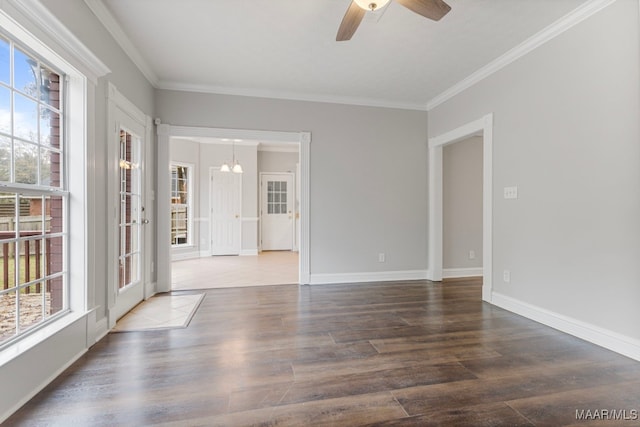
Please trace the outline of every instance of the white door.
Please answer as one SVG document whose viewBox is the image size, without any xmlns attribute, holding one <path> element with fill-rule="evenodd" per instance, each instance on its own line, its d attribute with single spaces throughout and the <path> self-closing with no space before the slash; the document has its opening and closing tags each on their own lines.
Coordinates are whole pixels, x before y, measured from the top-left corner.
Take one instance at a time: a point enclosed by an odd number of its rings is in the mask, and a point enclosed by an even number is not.
<svg viewBox="0 0 640 427">
<path fill-rule="evenodd" d="M 118 108 L 115 115 L 116 119 L 116 133 L 112 143 L 117 145 L 116 152 L 118 153 L 117 166 L 118 171 L 116 175 L 117 183 L 118 202 L 115 210 L 116 218 L 115 222 L 116 230 L 115 244 L 117 260 L 115 279 L 116 293 L 115 304 L 112 309 L 113 319 L 118 319 L 144 299 L 144 282 L 143 271 L 144 255 L 143 251 L 144 245 L 144 196 L 143 192 L 144 188 L 144 161 L 143 157 L 145 128 Z"/>
<path fill-rule="evenodd" d="M 261 230 L 262 250 L 292 250 L 294 245 L 294 181 L 293 174 L 288 173 L 270 174 L 261 174 Z"/>
<path fill-rule="evenodd" d="M 211 175 L 211 189 L 210 193 L 211 207 L 211 255 L 239 255 L 241 247 L 241 174 L 230 172 L 222 172 L 217 168 L 212 168 L 210 173 Z"/>
</svg>

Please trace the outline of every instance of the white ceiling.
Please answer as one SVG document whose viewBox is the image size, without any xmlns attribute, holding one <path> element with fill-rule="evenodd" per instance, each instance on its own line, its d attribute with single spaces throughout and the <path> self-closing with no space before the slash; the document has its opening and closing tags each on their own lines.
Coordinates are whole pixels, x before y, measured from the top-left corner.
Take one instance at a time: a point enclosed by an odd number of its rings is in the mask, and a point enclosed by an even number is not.
<svg viewBox="0 0 640 427">
<path fill-rule="evenodd" d="M 367 16 L 351 41 L 335 42 L 336 31 L 351 0 L 86 0 L 153 84 L 159 88 L 203 91 L 207 92 L 425 109 L 429 101 L 542 30 L 591 0 L 446 0 L 453 10 L 439 22 L 430 21 L 393 2 L 378 16 Z"/>
</svg>

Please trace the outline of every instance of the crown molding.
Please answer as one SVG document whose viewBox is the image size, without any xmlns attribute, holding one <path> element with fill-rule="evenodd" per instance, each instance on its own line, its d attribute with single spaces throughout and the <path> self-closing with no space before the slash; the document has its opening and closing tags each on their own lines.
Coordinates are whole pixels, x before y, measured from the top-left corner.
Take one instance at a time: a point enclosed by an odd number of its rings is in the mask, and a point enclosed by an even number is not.
<svg viewBox="0 0 640 427">
<path fill-rule="evenodd" d="M 101 0 L 84 0 L 88 6 L 142 73 L 156 89 L 262 98 L 361 106 L 368 107 L 429 111 L 512 63 L 615 2 L 617 0 L 590 0 L 504 54 L 430 100 L 426 104 L 419 102 L 401 102 L 394 100 L 360 97 L 354 97 L 292 92 L 262 89 L 193 84 L 184 82 L 160 80 Z M 34 3 L 39 5 L 38 0 L 24 0 L 26 4 Z M 10 1 L 15 4 L 22 3 L 15 0 Z"/>
<path fill-rule="evenodd" d="M 162 81 L 156 85 L 157 89 L 191 92 L 250 97 L 276 99 L 309 102 L 327 103 L 370 107 L 413 110 L 426 111 L 426 107 L 423 103 L 417 102 L 400 102 L 381 99 L 354 97 L 347 97 L 307 93 L 288 92 L 284 91 L 241 88 L 206 85 L 189 84 L 180 82 Z"/>
<path fill-rule="evenodd" d="M 558 36 L 591 16 L 615 2 L 617 0 L 590 0 L 563 17 L 526 40 L 493 61 L 481 68 L 458 83 L 449 88 L 429 101 L 426 106 L 427 111 L 431 110 L 484 79 L 488 77 L 542 45 Z"/>
<path fill-rule="evenodd" d="M 65 26 L 38 0 L 10 0 L 7 3 L 29 20 L 34 25 L 42 31 L 45 35 L 71 55 L 77 61 L 90 73 L 87 77 L 95 83 L 98 78 L 110 73 L 111 71 L 104 63 Z"/>
<path fill-rule="evenodd" d="M 157 75 L 145 60 L 138 50 L 125 33 L 114 17 L 101 0 L 84 0 L 87 5 L 98 19 L 112 36 L 118 44 L 146 78 L 156 88 L 159 81 Z"/>
</svg>

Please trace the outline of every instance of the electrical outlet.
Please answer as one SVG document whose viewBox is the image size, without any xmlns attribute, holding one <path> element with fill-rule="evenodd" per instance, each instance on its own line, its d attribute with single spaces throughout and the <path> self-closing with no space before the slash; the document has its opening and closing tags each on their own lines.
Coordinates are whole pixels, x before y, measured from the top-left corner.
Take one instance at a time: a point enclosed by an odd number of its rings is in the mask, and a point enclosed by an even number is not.
<svg viewBox="0 0 640 427">
<path fill-rule="evenodd" d="M 379 263 L 385 262 L 386 258 L 385 253 L 379 253 L 378 256 L 378 262 L 381 262 Z"/>
<path fill-rule="evenodd" d="M 510 187 L 504 187 L 504 199 L 517 199 L 518 197 L 518 187 L 516 186 L 512 186 Z"/>
<path fill-rule="evenodd" d="M 471 260 L 475 259 L 476 255 L 474 250 L 470 250 L 468 255 L 470 260 Z"/>
<path fill-rule="evenodd" d="M 510 283 L 510 271 L 508 270 L 504 270 L 503 273 L 503 281 L 506 283 Z"/>
</svg>

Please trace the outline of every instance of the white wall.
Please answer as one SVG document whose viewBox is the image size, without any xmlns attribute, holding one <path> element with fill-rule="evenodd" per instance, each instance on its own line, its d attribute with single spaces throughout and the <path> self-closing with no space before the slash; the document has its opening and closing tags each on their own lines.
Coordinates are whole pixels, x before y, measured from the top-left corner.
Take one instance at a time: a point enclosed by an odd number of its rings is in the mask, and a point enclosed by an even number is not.
<svg viewBox="0 0 640 427">
<path fill-rule="evenodd" d="M 115 85 L 118 89 L 123 94 L 140 109 L 149 115 L 153 115 L 155 104 L 153 88 L 136 66 L 110 35 L 83 0 L 38 0 L 44 5 L 79 39 L 103 62 L 108 66 L 111 72 L 101 83 L 109 81 Z M 102 124 L 105 113 L 100 113 L 99 109 L 96 117 L 98 123 Z M 100 109 L 107 108 L 98 101 L 95 106 Z M 98 90 L 99 97 L 106 91 Z"/>
<path fill-rule="evenodd" d="M 439 135 L 490 112 L 494 112 L 493 157 L 494 184 L 493 227 L 494 291 L 501 301 L 563 321 L 572 322 L 591 331 L 607 331 L 636 348 L 636 357 L 640 357 L 640 311 L 637 306 L 640 299 L 640 193 L 640 138 L 638 1 L 619 0 L 576 26 L 429 112 L 429 132 L 431 136 Z M 518 200 L 506 200 L 501 197 L 504 187 L 518 185 Z M 502 273 L 507 268 L 511 273 L 511 283 L 503 283 Z"/>
<path fill-rule="evenodd" d="M 427 139 L 427 112 L 306 102 L 160 90 L 156 92 L 157 114 L 164 123 L 174 125 L 282 131 L 308 131 L 312 132 L 310 176 L 310 267 L 311 275 L 410 271 L 426 269 L 427 191 Z M 378 263 L 379 252 L 386 252 L 386 262 Z"/>
<path fill-rule="evenodd" d="M 262 151 L 258 151 L 258 172 L 287 172 L 296 173 L 296 165 L 299 161 L 299 153 L 295 152 L 284 152 Z"/>
<path fill-rule="evenodd" d="M 483 148 L 482 137 L 473 137 L 443 147 L 443 266 L 444 270 L 461 269 L 481 269 L 483 265 L 482 257 L 483 237 Z M 470 259 L 469 254 L 470 250 L 475 252 L 475 258 Z"/>
</svg>

